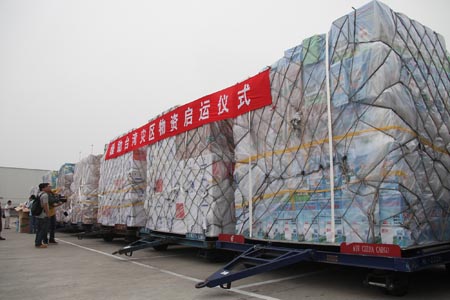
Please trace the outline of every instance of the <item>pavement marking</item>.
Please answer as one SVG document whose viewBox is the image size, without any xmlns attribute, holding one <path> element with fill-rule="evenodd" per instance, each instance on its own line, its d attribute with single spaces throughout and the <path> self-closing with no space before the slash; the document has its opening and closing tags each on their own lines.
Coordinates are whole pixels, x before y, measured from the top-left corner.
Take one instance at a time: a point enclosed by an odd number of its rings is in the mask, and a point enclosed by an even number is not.
<svg viewBox="0 0 450 300">
<path fill-rule="evenodd" d="M 59 238 L 56 238 L 56 240 L 82 249 L 98 253 L 99 254 L 105 255 L 119 260 L 127 261 L 127 259 L 110 254 L 105 252 L 90 248 L 83 246 L 67 241 L 63 240 Z"/>
<path fill-rule="evenodd" d="M 283 281 L 299 278 L 313 275 L 325 272 L 324 270 L 318 270 L 320 271 L 315 271 L 287 277 L 276 279 L 259 282 L 253 283 L 251 284 L 241 285 L 235 288 L 239 289 L 243 289 L 261 285 L 264 285 L 273 283 L 277 283 Z"/>
<path fill-rule="evenodd" d="M 197 283 L 203 281 L 203 280 L 174 272 L 149 265 L 134 261 L 130 260 L 131 259 L 116 256 L 102 251 L 87 247 L 77 244 L 58 238 L 56 240 L 82 249 L 100 254 L 116 259 L 123 261 L 126 261 L 133 264 L 143 267 L 161 272 L 170 275 Z M 264 300 L 279 300 L 281 299 L 250 292 L 241 290 L 238 288 L 233 288 L 229 289 L 225 289 L 224 291 L 232 292 Z M 215 288 L 220 288 L 219 286 Z"/>
</svg>

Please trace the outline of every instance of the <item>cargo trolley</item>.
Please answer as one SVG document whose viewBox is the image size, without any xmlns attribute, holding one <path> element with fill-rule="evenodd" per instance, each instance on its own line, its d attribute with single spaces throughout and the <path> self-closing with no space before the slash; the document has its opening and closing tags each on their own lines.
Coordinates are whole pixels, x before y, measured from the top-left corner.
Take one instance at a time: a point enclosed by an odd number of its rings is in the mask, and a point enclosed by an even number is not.
<svg viewBox="0 0 450 300">
<path fill-rule="evenodd" d="M 439 265 L 444 265 L 450 272 L 450 243 L 446 243 L 402 249 L 397 245 L 386 244 L 344 243 L 337 245 L 310 244 L 273 242 L 258 240 L 250 240 L 240 235 L 231 235 L 223 234 L 218 237 L 215 248 L 221 250 L 226 250 L 240 253 L 237 257 L 201 282 L 196 284 L 195 288 L 212 287 L 220 286 L 225 289 L 231 289 L 231 282 L 301 262 L 314 262 L 366 268 L 370 270 L 364 281 L 365 285 L 384 288 L 390 295 L 403 296 L 408 292 L 408 274 Z"/>
<path fill-rule="evenodd" d="M 116 224 L 113 226 L 107 226 L 100 224 L 95 224 L 89 230 L 81 232 L 75 234 L 79 240 L 86 238 L 101 238 L 107 242 L 112 242 L 116 238 L 122 238 L 130 242 L 137 241 L 140 237 L 140 227 L 130 227 L 124 224 Z"/>
<path fill-rule="evenodd" d="M 118 255 L 132 256 L 134 252 L 152 248 L 156 251 L 166 251 L 170 245 L 179 245 L 197 248 L 198 250 L 198 256 L 202 257 L 212 262 L 221 262 L 228 261 L 234 257 L 234 253 L 221 249 L 216 248 L 218 237 L 206 237 L 196 234 L 177 234 L 144 229 L 140 231 L 140 239 L 133 242 L 112 253 L 114 255 L 120 254 Z"/>
</svg>

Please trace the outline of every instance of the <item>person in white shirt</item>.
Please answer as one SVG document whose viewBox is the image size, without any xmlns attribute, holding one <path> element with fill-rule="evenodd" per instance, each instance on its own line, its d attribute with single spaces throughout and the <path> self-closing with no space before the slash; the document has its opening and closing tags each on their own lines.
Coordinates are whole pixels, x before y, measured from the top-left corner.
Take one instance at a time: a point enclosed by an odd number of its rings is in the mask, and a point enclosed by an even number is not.
<svg viewBox="0 0 450 300">
<path fill-rule="evenodd" d="M 11 217 L 10 209 L 12 209 L 12 202 L 13 201 L 9 200 L 8 201 L 4 208 L 5 221 L 4 226 L 5 229 L 10 229 L 10 215 Z"/>
</svg>

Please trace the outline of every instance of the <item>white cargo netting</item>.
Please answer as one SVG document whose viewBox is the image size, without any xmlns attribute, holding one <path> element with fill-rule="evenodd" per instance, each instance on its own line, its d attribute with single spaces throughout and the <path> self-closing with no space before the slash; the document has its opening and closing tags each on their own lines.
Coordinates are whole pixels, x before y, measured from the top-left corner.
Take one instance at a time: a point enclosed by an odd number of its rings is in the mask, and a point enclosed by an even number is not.
<svg viewBox="0 0 450 300">
<path fill-rule="evenodd" d="M 187 132 L 161 141 L 149 146 L 147 151 L 148 171 L 147 201 L 145 206 L 148 217 L 146 228 L 156 231 L 180 234 L 194 238 L 216 237 L 219 233 L 233 233 L 235 229 L 233 171 L 233 142 L 231 120 L 211 123 Z"/>
<path fill-rule="evenodd" d="M 235 118 L 233 127 L 236 163 L 234 174 L 237 186 L 235 196 L 238 233 L 258 239 L 314 243 L 362 242 L 396 244 L 404 247 L 450 241 L 450 115 L 450 65 L 443 38 L 438 34 L 401 14 L 394 12 L 382 3 L 375 1 L 333 22 L 329 37 L 329 84 L 331 97 L 332 149 L 328 146 L 327 83 L 325 53 L 325 35 L 314 36 L 303 41 L 301 45 L 286 51 L 284 57 L 273 65 L 271 70 L 272 106 L 257 110 L 248 115 Z M 331 207 L 330 172 L 330 149 L 334 163 L 334 208 Z"/>
<path fill-rule="evenodd" d="M 72 187 L 73 194 L 71 198 L 71 206 L 69 214 L 72 223 L 93 224 L 97 223 L 98 205 L 98 189 L 100 173 L 100 162 L 103 155 L 90 155 L 83 159 L 75 165 Z"/>
<path fill-rule="evenodd" d="M 125 224 L 131 227 L 144 227 L 147 219 L 143 208 L 144 204 L 146 183 L 146 171 L 147 167 L 146 156 L 146 148 L 144 147 L 113 159 L 105 160 L 103 155 L 100 166 L 99 195 L 98 222 L 106 226 L 113 226 L 119 224 Z"/>
<path fill-rule="evenodd" d="M 73 182 L 73 175 L 75 164 L 71 163 L 64 163 L 60 168 L 58 172 L 58 177 L 56 187 L 58 193 L 66 197 L 68 201 L 62 205 L 56 208 L 56 218 L 58 222 L 70 222 L 70 218 L 68 216 L 68 212 L 70 209 L 70 199 L 73 193 L 71 186 Z"/>
</svg>

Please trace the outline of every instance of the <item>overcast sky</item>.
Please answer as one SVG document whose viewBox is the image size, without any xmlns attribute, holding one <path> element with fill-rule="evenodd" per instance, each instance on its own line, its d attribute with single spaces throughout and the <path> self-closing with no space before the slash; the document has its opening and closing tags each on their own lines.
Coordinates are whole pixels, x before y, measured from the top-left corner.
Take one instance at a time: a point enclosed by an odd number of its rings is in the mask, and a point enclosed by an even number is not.
<svg viewBox="0 0 450 300">
<path fill-rule="evenodd" d="M 234 84 L 256 74 L 264 67 L 282 57 L 285 50 L 301 43 L 304 38 L 328 31 L 333 21 L 368 2 L 353 0 L 316 1 L 210 0 L 199 1 L 77 0 L 0 0 L 0 166 L 57 170 L 64 162 L 76 162 L 90 153 L 103 154 L 104 145 L 119 135 L 145 124 L 151 118 L 173 106 L 186 103 Z M 442 34 L 449 44 L 450 38 L 449 14 L 450 1 L 442 0 L 385 0 L 386 4 L 396 11 L 401 12 Z"/>
</svg>

